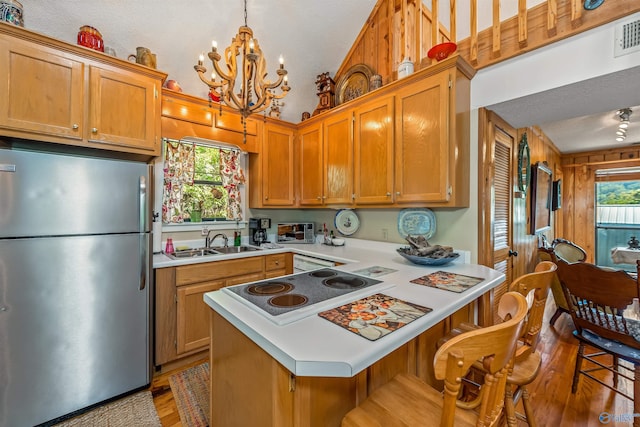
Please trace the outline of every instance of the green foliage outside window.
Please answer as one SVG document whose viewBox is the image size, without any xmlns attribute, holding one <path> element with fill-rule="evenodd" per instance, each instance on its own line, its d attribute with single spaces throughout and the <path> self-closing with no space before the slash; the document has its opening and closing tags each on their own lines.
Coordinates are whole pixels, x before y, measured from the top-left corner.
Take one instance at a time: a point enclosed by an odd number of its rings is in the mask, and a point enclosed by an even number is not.
<svg viewBox="0 0 640 427">
<path fill-rule="evenodd" d="M 195 150 L 195 164 L 194 185 L 184 185 L 182 205 L 184 211 L 189 213 L 192 222 L 219 220 L 226 220 L 228 194 L 226 190 L 222 185 L 222 178 L 220 174 L 220 162 L 219 149 L 200 145 L 196 145 Z"/>
<path fill-rule="evenodd" d="M 640 181 L 634 180 L 632 181 L 603 182 L 599 182 L 596 187 L 597 191 L 597 205 L 625 205 L 640 204 Z"/>
</svg>

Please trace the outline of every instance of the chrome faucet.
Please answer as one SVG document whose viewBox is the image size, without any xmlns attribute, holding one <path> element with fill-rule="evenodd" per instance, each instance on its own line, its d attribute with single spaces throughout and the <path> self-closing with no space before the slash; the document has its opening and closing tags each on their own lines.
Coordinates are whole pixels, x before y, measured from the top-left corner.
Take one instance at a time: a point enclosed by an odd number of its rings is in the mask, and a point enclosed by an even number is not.
<svg viewBox="0 0 640 427">
<path fill-rule="evenodd" d="M 227 235 L 223 233 L 219 233 L 214 236 L 214 237 L 210 239 L 209 236 L 212 230 L 209 230 L 205 239 L 205 248 L 209 248 L 213 242 L 217 237 L 223 237 L 224 241 L 224 247 L 228 247 L 228 239 Z"/>
</svg>

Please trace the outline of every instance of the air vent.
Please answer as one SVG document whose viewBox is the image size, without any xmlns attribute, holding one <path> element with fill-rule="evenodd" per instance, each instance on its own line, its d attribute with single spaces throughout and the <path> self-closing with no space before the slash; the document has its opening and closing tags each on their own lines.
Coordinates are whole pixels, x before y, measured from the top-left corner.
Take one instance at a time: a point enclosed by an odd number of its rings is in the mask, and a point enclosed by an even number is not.
<svg viewBox="0 0 640 427">
<path fill-rule="evenodd" d="M 633 52 L 640 51 L 640 17 L 632 21 L 623 22 L 616 26 L 615 31 L 615 39 L 614 56 L 617 57 L 628 54 Z"/>
</svg>

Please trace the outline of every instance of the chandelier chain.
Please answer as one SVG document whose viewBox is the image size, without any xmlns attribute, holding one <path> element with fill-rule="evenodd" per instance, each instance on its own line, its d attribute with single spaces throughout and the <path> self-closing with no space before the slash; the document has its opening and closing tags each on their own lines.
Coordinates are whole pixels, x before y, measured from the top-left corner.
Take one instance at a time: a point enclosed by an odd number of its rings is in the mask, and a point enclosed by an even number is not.
<svg viewBox="0 0 640 427">
<path fill-rule="evenodd" d="M 248 26 L 247 21 L 247 0 L 244 0 L 244 22 L 246 28 Z"/>
</svg>

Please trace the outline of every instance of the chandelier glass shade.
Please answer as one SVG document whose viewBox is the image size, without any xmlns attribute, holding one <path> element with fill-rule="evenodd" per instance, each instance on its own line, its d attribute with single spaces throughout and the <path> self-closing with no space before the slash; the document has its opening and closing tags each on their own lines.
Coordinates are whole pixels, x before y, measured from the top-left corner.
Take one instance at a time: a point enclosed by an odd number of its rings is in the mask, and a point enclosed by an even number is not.
<svg viewBox="0 0 640 427">
<path fill-rule="evenodd" d="M 283 98 L 290 89 L 288 85 L 287 71 L 284 67 L 284 60 L 280 55 L 280 64 L 276 72 L 278 78 L 274 81 L 267 80 L 266 61 L 261 50 L 257 39 L 253 38 L 253 31 L 247 24 L 246 0 L 244 1 L 245 25 L 240 27 L 238 32 L 224 52 L 224 61 L 217 48 L 217 43 L 213 40 L 211 50 L 207 56 L 212 61 L 213 71 L 210 77 L 206 75 L 207 71 L 203 64 L 204 60 L 204 54 L 200 55 L 198 62 L 194 67 L 200 78 L 210 89 L 210 98 L 224 103 L 228 106 L 240 112 L 244 120 L 251 114 L 264 111 L 271 105 L 272 101 Z M 281 92 L 275 93 L 280 86 Z"/>
</svg>

